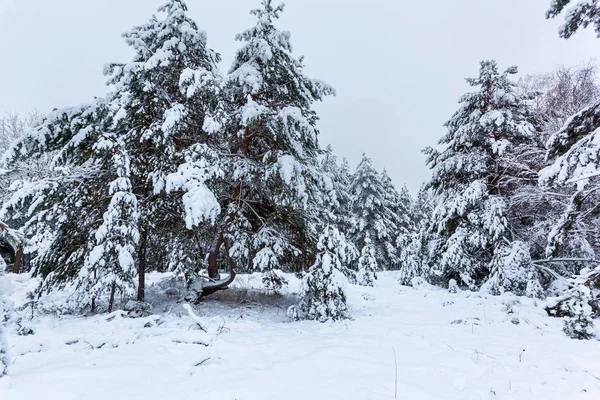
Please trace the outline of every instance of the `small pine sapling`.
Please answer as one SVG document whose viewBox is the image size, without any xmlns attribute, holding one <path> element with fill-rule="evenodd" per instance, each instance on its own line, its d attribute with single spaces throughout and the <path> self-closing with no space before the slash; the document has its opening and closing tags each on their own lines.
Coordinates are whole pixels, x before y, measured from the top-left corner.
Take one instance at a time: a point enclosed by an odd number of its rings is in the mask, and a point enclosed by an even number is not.
<svg viewBox="0 0 600 400">
<path fill-rule="evenodd" d="M 362 286 L 373 286 L 374 282 L 377 278 L 376 272 L 377 268 L 377 262 L 373 245 L 368 232 L 365 232 L 364 245 L 361 251 L 361 254 L 358 260 L 358 264 L 357 283 Z"/>
<path fill-rule="evenodd" d="M 591 290 L 587 287 L 583 285 L 579 285 L 549 304 L 545 309 L 549 316 L 564 317 L 564 325 L 563 330 L 568 336 L 574 339 L 590 339 L 594 337 L 593 320 L 593 312 L 591 304 L 593 300 Z"/>
<path fill-rule="evenodd" d="M 302 298 L 300 309 L 306 319 L 316 320 L 323 322 L 330 320 L 339 320 L 348 318 L 348 311 L 346 294 L 344 288 L 345 278 L 341 270 L 344 259 L 340 259 L 339 254 L 343 254 L 346 243 L 343 235 L 334 227 L 327 226 L 321 235 L 317 245 L 318 254 L 315 262 L 303 279 L 301 288 Z"/>
</svg>

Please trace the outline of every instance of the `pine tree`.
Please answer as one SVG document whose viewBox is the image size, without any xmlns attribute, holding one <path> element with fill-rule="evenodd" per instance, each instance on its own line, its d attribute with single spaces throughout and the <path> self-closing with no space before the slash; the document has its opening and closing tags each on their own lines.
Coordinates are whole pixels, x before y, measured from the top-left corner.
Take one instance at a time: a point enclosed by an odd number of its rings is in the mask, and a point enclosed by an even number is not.
<svg viewBox="0 0 600 400">
<path fill-rule="evenodd" d="M 525 292 L 529 276 L 535 276 L 530 270 L 533 266 L 521 259 L 514 265 L 513 239 L 507 217 L 508 202 L 519 180 L 513 179 L 520 173 L 512 161 L 513 149 L 522 143 L 528 142 L 535 133 L 526 99 L 518 93 L 509 77 L 518 71 L 515 66 L 500 74 L 495 61 L 483 61 L 481 65 L 479 77 L 466 81 L 477 90 L 463 96 L 460 101 L 461 107 L 446 124 L 449 132 L 438 142 L 446 149 L 440 152 L 430 148 L 425 150 L 433 176 L 429 185 L 440 201 L 433 213 L 427 239 L 429 248 L 432 280 L 445 285 L 452 278 L 474 289 L 489 279 L 500 283 L 495 287 L 495 291 L 514 290 L 519 294 Z M 511 286 L 504 288 L 504 284 L 510 281 Z"/>
<path fill-rule="evenodd" d="M 3 298 L 4 293 L 0 292 L 0 380 L 7 373 L 7 369 L 9 364 L 9 358 L 8 353 L 9 349 L 6 334 L 6 325 L 10 319 L 11 313 L 11 308 L 7 302 Z M 5 271 L 0 264 L 0 278 L 4 275 Z"/>
<path fill-rule="evenodd" d="M 597 207 L 598 199 L 597 191 L 600 186 L 600 163 L 598 137 L 600 103 L 596 100 L 568 119 L 562 128 L 550 136 L 547 144 L 548 158 L 554 163 L 540 172 L 540 184 L 546 187 L 573 188 L 571 199 L 562 216 L 548 235 L 547 255 L 556 257 L 568 247 L 571 254 L 583 250 L 582 254 L 575 254 L 575 260 L 596 262 L 598 238 L 597 234 L 590 235 L 585 232 L 597 232 L 598 220 L 594 211 Z M 546 310 L 550 316 L 565 317 L 564 331 L 573 338 L 586 339 L 593 337 L 593 325 L 592 318 L 599 315 L 600 281 L 600 267 L 591 271 L 586 267 L 573 278 L 573 287 L 561 295 L 554 304 L 549 304 Z M 566 21 L 559 31 L 559 35 L 564 38 L 569 38 L 578 30 L 592 24 L 596 32 L 600 32 L 600 18 L 597 2 L 578 2 L 566 12 Z M 553 0 L 547 14 L 547 18 L 553 18 L 562 13 L 571 2 L 570 0 Z"/>
<path fill-rule="evenodd" d="M 172 232 L 177 230 L 183 233 L 206 220 L 214 220 L 220 208 L 214 194 L 205 186 L 205 181 L 220 174 L 219 167 L 212 169 L 202 156 L 208 152 L 206 148 L 211 124 L 210 111 L 216 107 L 220 78 L 216 64 L 221 58 L 206 46 L 206 34 L 198 29 L 195 23 L 187 14 L 187 5 L 181 0 L 168 0 L 158 11 L 164 14 L 164 19 L 151 18 L 149 22 L 134 29 L 123 36 L 136 53 L 132 62 L 124 65 L 114 64 L 108 69 L 115 92 L 112 102 L 120 107 L 116 114 L 123 117 L 123 131 L 134 169 L 138 172 L 132 181 L 136 195 L 143 200 L 149 197 L 152 201 L 138 201 L 140 215 L 138 255 L 138 300 L 144 300 L 144 273 L 147 268 L 147 250 L 154 240 L 160 244 L 162 235 L 156 235 L 158 221 L 168 222 Z M 181 208 L 173 213 L 173 205 Z M 174 200 L 181 195 L 181 202 Z"/>
<path fill-rule="evenodd" d="M 600 308 L 600 296 L 596 291 L 595 295 L 586 284 L 586 279 L 576 279 L 574 287 L 567 291 L 557 298 L 551 299 L 545 309 L 550 316 L 557 317 L 562 317 L 564 320 L 564 332 L 570 337 L 576 339 L 590 339 L 594 337 L 594 328 L 593 318 L 599 314 Z M 600 269 L 597 269 L 589 275 L 594 277 L 596 281 L 600 275 Z"/>
<path fill-rule="evenodd" d="M 255 26 L 236 36 L 244 44 L 237 52 L 224 87 L 226 116 L 224 123 L 229 163 L 225 166 L 227 180 L 219 197 L 224 199 L 218 227 L 213 236 L 209 257 L 209 276 L 218 278 L 218 260 L 221 253 L 232 263 L 248 270 L 264 271 L 268 276 L 275 267 L 295 271 L 306 268 L 313 262 L 317 233 L 314 221 L 327 196 L 324 190 L 326 178 L 320 169 L 318 159 L 321 151 L 318 145 L 317 114 L 311 107 L 313 103 L 334 92 L 332 88 L 321 82 L 306 77 L 303 72 L 303 58 L 296 59 L 291 55 L 290 33 L 278 30 L 274 25 L 284 6 L 273 6 L 271 0 L 262 0 L 262 8 L 251 11 L 257 20 Z"/>
<path fill-rule="evenodd" d="M 376 272 L 378 268 L 373 244 L 367 231 L 364 240 L 364 245 L 361 251 L 358 261 L 358 271 L 356 280 L 359 285 L 366 286 L 373 286 L 374 282 L 377 278 Z"/>
<path fill-rule="evenodd" d="M 6 336 L 6 332 L 5 323 L 8 321 L 9 313 L 8 305 L 7 305 L 0 296 L 0 380 L 7 373 L 7 369 L 9 364 L 8 349 L 8 344 Z M 0 276 L 4 272 L 0 270 Z"/>
<path fill-rule="evenodd" d="M 328 146 L 325 150 L 324 156 L 321 163 L 322 170 L 327 179 L 325 191 L 329 200 L 320 208 L 320 212 L 316 216 L 318 226 L 329 225 L 333 226 L 346 238 L 350 234 L 353 221 L 351 197 L 348 189 L 350 180 L 350 175 L 348 171 L 347 161 L 343 160 L 342 164 L 338 166 L 332 147 Z M 347 251 L 346 257 L 349 261 L 348 265 L 344 265 L 341 270 L 351 283 L 357 283 L 357 270 L 352 268 L 352 261 L 358 257 L 359 252 L 352 242 L 348 242 L 346 247 Z"/>
<path fill-rule="evenodd" d="M 547 144 L 548 158 L 553 164 L 540 172 L 540 182 L 543 187 L 571 188 L 573 194 L 562 216 L 553 227 L 548 236 L 546 255 L 552 258 L 564 254 L 566 249 L 571 266 L 569 272 L 591 263 L 597 263 L 596 259 L 600 251 L 598 229 L 600 222 L 597 216 L 597 205 L 600 200 L 598 193 L 600 186 L 600 152 L 598 130 L 600 126 L 600 102 L 596 100 L 568 119 L 562 128 L 550 136 Z M 575 287 L 563 294 L 563 298 L 558 304 L 562 310 L 554 316 L 566 316 L 571 319 L 566 321 L 565 330 L 572 336 L 589 337 L 588 330 L 591 326 L 592 315 L 588 307 L 588 303 L 595 307 L 593 316 L 597 316 L 600 281 L 598 277 L 598 268 L 591 273 L 585 268 L 574 277 Z M 566 13 L 566 21 L 559 33 L 561 37 L 568 38 L 581 28 L 593 25 L 596 32 L 600 32 L 600 18 L 597 2 L 577 2 Z M 556 17 L 570 4 L 570 0 L 554 0 L 547 14 L 548 18 Z"/>
<path fill-rule="evenodd" d="M 322 171 L 327 177 L 329 181 L 326 189 L 329 195 L 330 201 L 328 205 L 327 211 L 330 216 L 329 223 L 334 224 L 338 230 L 346 235 L 349 234 L 352 222 L 351 211 L 351 197 L 349 192 L 350 176 L 348 169 L 347 161 L 344 159 L 341 165 L 338 165 L 337 158 L 333 153 L 332 145 L 328 145 L 325 150 L 321 165 Z"/>
<path fill-rule="evenodd" d="M 300 310 L 307 319 L 313 319 L 322 322 L 329 320 L 337 320 L 348 318 L 347 298 L 344 288 L 345 278 L 341 270 L 346 262 L 347 242 L 341 233 L 334 227 L 326 226 L 319 238 L 317 245 L 318 254 L 315 262 L 304 277 L 302 282 Z"/>
<path fill-rule="evenodd" d="M 394 268 L 398 268 L 401 259 L 399 259 L 402 249 L 406 244 L 406 239 L 415 229 L 411 216 L 412 199 L 408 190 L 405 185 L 398 191 L 394 185 L 385 168 L 381 174 L 381 178 L 385 191 L 385 207 L 390 210 L 390 215 L 394 220 L 394 225 L 398 229 L 392 232 L 391 236 L 394 240 L 393 246 L 388 249 L 388 253 L 393 254 L 393 258 L 396 260 Z"/>
<path fill-rule="evenodd" d="M 108 313 L 113 310 L 116 291 L 127 297 L 133 297 L 135 293 L 135 278 L 137 274 L 135 262 L 135 250 L 139 242 L 138 221 L 139 217 L 137 197 L 132 193 L 130 162 L 129 155 L 121 148 L 113 158 L 116 176 L 110 185 L 109 192 L 111 199 L 107 210 L 103 216 L 103 222 L 95 233 L 96 245 L 90 252 L 76 282 L 80 303 L 89 304 L 93 302 L 108 291 L 109 295 Z"/>
<path fill-rule="evenodd" d="M 54 111 L 17 143 L 5 156 L 5 162 L 47 154 L 53 154 L 52 167 L 63 173 L 35 181 L 19 190 L 5 206 L 0 214 L 14 217 L 26 214 L 25 229 L 31 241 L 43 242 L 36 264 L 43 277 L 45 290 L 64 288 L 74 281 L 81 291 L 94 287 L 80 307 L 94 306 L 95 294 L 109 292 L 112 299 L 119 284 L 124 292 L 132 287 L 132 280 L 137 277 L 137 300 L 144 300 L 145 270 L 164 267 L 157 265 L 163 259 L 148 252 L 149 247 L 159 247 L 181 259 L 182 243 L 190 245 L 184 251 L 190 259 L 200 252 L 197 242 L 190 240 L 199 223 L 214 221 L 219 211 L 219 203 L 206 182 L 221 174 L 217 164 L 207 160 L 215 154 L 211 142 L 215 124 L 210 114 L 217 106 L 220 79 L 216 65 L 220 57 L 206 46 L 206 36 L 187 15 L 187 5 L 181 0 L 168 0 L 159 10 L 161 18 L 154 16 L 146 23 L 124 34 L 125 40 L 134 50 L 133 60 L 125 64 L 111 64 L 105 69 L 111 90 L 105 99 L 95 99 L 92 104 Z"/>
<path fill-rule="evenodd" d="M 550 7 L 546 13 L 546 18 L 553 18 L 561 14 L 566 9 L 565 23 L 560 28 L 559 33 L 560 37 L 568 39 L 577 31 L 582 27 L 585 28 L 589 25 L 593 25 L 596 32 L 600 34 L 600 13 L 598 9 L 597 1 L 580 1 L 575 4 L 569 9 L 566 8 L 571 2 L 571 0 L 551 0 L 551 4 Z"/>
<path fill-rule="evenodd" d="M 400 225 L 401 219 L 394 211 L 397 206 L 398 196 L 390 182 L 384 182 L 381 175 L 373 167 L 370 159 L 365 154 L 354 173 L 350 186 L 350 193 L 352 197 L 352 211 L 354 218 L 353 226 L 351 230 L 351 238 L 357 248 L 362 248 L 367 233 L 373 241 L 377 263 L 380 268 L 389 269 L 397 265 L 399 260 L 396 245 L 396 241 L 400 232 Z"/>
</svg>

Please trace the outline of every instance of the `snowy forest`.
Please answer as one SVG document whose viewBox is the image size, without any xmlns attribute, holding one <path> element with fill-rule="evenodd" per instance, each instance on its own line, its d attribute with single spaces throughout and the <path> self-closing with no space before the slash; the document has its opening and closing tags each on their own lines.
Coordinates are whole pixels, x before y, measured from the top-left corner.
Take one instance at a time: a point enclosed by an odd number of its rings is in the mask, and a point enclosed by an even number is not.
<svg viewBox="0 0 600 400">
<path fill-rule="evenodd" d="M 29 114 L 6 113 L 0 119 L 0 398 L 32 398 L 34 391 L 18 392 L 20 377 L 40 362 L 34 355 L 52 353 L 76 370 L 93 354 L 144 345 L 152 350 L 168 341 L 167 354 L 177 354 L 165 368 L 181 368 L 185 353 L 194 353 L 191 375 L 215 377 L 214 398 L 441 398 L 440 394 L 420 392 L 401 385 L 428 377 L 412 378 L 411 352 L 402 353 L 401 343 L 425 334 L 406 334 L 381 352 L 388 361 L 382 387 L 344 394 L 319 388 L 322 397 L 283 388 L 260 389 L 240 378 L 237 384 L 250 392 L 227 391 L 227 356 L 256 342 L 244 341 L 244 330 L 270 317 L 262 332 L 278 354 L 301 356 L 287 346 L 301 348 L 304 340 L 289 333 L 302 329 L 306 336 L 318 332 L 325 344 L 349 338 L 365 318 L 386 318 L 378 325 L 367 320 L 352 350 L 391 334 L 397 324 L 425 327 L 428 307 L 438 307 L 431 319 L 447 321 L 436 340 L 477 365 L 460 370 L 444 384 L 452 386 L 450 398 L 595 398 L 600 392 L 597 342 L 600 332 L 600 210 L 600 84 L 595 63 L 549 67 L 545 74 L 532 74 L 490 59 L 480 61 L 478 74 L 467 79 L 470 90 L 457 100 L 456 110 L 439 129 L 439 140 L 423 150 L 431 177 L 416 193 L 394 182 L 386 169 L 377 169 L 367 153 L 355 167 L 334 148 L 321 142 L 315 103 L 337 94 L 333 86 L 305 74 L 305 59 L 292 51 L 291 36 L 278 21 L 285 7 L 272 0 L 257 0 L 253 25 L 237 34 L 238 49 L 225 73 L 220 69 L 221 55 L 208 44 L 207 34 L 190 16 L 185 0 L 166 0 L 154 16 L 122 35 L 133 54 L 132 59 L 103 66 L 108 90 L 84 104 Z M 558 34 L 564 40 L 587 27 L 600 35 L 600 4 L 596 1 L 552 0 L 545 18 L 566 18 Z M 581 354 L 576 376 L 564 387 L 555 382 L 546 387 L 524 364 L 539 354 L 542 365 L 554 354 Z M 465 392 L 481 364 L 488 370 L 505 368 L 499 380 Z M 310 375 L 305 384 L 330 368 L 343 370 L 344 357 L 356 360 L 357 355 L 337 353 Z M 115 355 L 115 366 L 133 357 L 148 368 L 159 363 L 142 346 L 138 352 Z M 486 342 L 508 336 L 529 343 L 513 342 L 516 347 L 485 350 Z M 123 366 L 109 374 L 109 358 L 101 359 L 103 379 L 127 372 Z M 100 398 L 101 392 L 78 397 L 67 388 L 50 398 Z M 464 329 L 465 341 L 447 345 L 456 332 L 449 329 Z M 134 390 L 123 398 L 162 398 Z M 479 330 L 487 329 L 476 346 L 465 347 Z M 549 361 L 554 377 L 570 369 Z M 218 342 L 237 329 L 242 333 L 237 341 Z M 310 363 L 284 375 L 304 374 Z M 42 375 L 30 379 L 43 390 Z M 281 324 L 290 331 L 266 332 Z M 334 385 L 355 379 L 349 373 Z M 448 367 L 464 362 L 447 358 Z"/>
</svg>

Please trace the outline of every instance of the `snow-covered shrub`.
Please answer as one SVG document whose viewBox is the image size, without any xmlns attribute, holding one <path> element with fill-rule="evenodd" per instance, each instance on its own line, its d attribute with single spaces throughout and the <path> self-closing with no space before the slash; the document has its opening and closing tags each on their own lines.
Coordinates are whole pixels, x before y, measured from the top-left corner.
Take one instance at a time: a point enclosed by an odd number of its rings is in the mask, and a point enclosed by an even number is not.
<svg viewBox="0 0 600 400">
<path fill-rule="evenodd" d="M 0 378 L 5 375 L 9 363 L 8 352 L 8 345 L 6 337 L 6 328 L 5 326 L 9 319 L 10 315 L 9 308 L 7 304 L 0 297 Z"/>
<path fill-rule="evenodd" d="M 425 234 L 424 227 L 420 231 L 409 236 L 405 241 L 406 243 L 400 254 L 400 267 L 399 282 L 403 285 L 410 285 L 413 278 L 426 276 L 427 272 L 426 258 L 427 254 L 423 246 Z"/>
<path fill-rule="evenodd" d="M 126 311 L 128 316 L 133 318 L 144 317 L 149 315 L 152 308 L 151 304 L 145 302 L 129 300 L 124 307 L 124 311 Z"/>
<path fill-rule="evenodd" d="M 348 318 L 348 311 L 344 286 L 346 279 L 341 271 L 343 267 L 342 262 L 338 254 L 344 254 L 344 249 L 347 244 L 343 236 L 336 228 L 327 226 L 324 230 L 319 239 L 317 246 L 318 253 L 316 261 L 302 280 L 300 310 L 306 319 L 313 319 L 322 322 L 329 320 L 337 320 Z"/>
<path fill-rule="evenodd" d="M 263 274 L 262 280 L 263 284 L 268 291 L 272 291 L 273 293 L 277 293 L 281 290 L 284 285 L 288 285 L 288 281 L 283 275 L 283 274 L 273 269 L 266 271 Z"/>
<path fill-rule="evenodd" d="M 411 286 L 415 289 L 423 288 L 428 286 L 428 284 L 426 280 L 424 278 L 420 277 L 416 276 L 418 277 L 413 277 L 410 282 L 410 286 Z"/>
<path fill-rule="evenodd" d="M 357 284 L 364 286 L 373 286 L 374 282 L 377 278 L 376 272 L 377 268 L 377 262 L 375 254 L 375 248 L 374 248 L 368 232 L 365 232 L 364 243 L 358 262 L 358 272 L 356 278 Z"/>
<path fill-rule="evenodd" d="M 451 293 L 458 293 L 459 289 L 456 280 L 452 279 L 451 278 L 448 284 L 448 291 Z"/>
<path fill-rule="evenodd" d="M 530 297 L 539 298 L 543 295 L 541 286 L 538 279 L 537 273 L 532 263 L 528 247 L 526 243 L 520 241 L 516 241 L 497 249 L 491 263 L 491 275 L 488 281 L 482 286 L 482 290 L 490 293 L 496 295 L 506 292 L 510 292 L 517 295 L 527 295 Z"/>
<path fill-rule="evenodd" d="M 300 319 L 299 311 L 297 306 L 295 305 L 291 305 L 287 310 L 287 314 L 292 320 L 296 321 Z"/>
<path fill-rule="evenodd" d="M 590 339 L 594 337 L 593 320 L 592 321 L 593 313 L 591 304 L 593 301 L 591 290 L 582 284 L 574 288 L 562 296 L 549 302 L 546 308 L 546 312 L 551 316 L 564 318 L 564 332 L 570 337 L 576 339 Z"/>
</svg>

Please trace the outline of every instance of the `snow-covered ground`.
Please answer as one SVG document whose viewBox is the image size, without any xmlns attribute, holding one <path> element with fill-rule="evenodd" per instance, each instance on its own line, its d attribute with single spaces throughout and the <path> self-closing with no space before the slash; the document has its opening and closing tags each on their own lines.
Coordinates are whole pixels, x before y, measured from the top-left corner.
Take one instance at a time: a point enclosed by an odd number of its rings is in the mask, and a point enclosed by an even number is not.
<svg viewBox="0 0 600 400">
<path fill-rule="evenodd" d="M 393 273 L 381 273 L 375 288 L 348 287 L 353 319 L 342 323 L 290 322 L 285 309 L 295 300 L 291 294 L 273 298 L 250 289 L 260 287 L 258 276 L 241 276 L 233 289 L 217 294 L 189 312 L 179 303 L 163 303 L 155 315 L 135 319 L 124 317 L 122 312 L 85 318 L 45 316 L 21 324 L 35 333 L 18 336 L 15 325 L 8 335 L 12 364 L 9 377 L 0 379 L 0 400 L 61 399 L 146 399 L 276 400 L 289 399 L 417 399 L 600 399 L 600 342 L 569 340 L 561 331 L 561 320 L 546 317 L 540 302 L 511 296 L 494 297 L 464 292 L 455 294 L 426 286 L 415 289 L 398 285 Z M 36 285 L 25 276 L 7 275 L 0 284 L 17 306 L 25 301 L 25 293 Z M 299 281 L 290 275 L 290 293 L 298 289 Z M 153 273 L 149 278 L 155 282 L 161 277 Z"/>
</svg>

